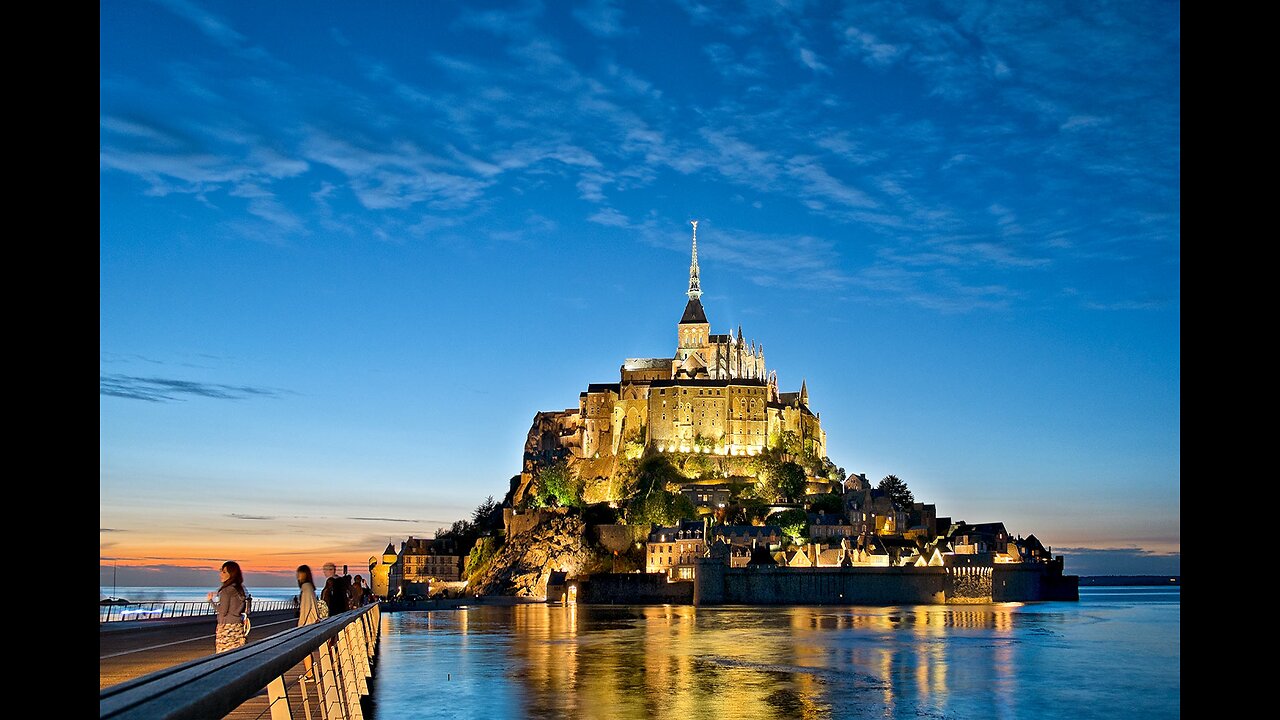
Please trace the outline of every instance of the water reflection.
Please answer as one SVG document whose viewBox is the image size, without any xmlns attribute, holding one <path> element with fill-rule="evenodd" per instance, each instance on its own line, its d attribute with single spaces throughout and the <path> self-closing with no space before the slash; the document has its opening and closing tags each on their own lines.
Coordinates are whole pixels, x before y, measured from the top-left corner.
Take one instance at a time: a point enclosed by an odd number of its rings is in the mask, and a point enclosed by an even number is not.
<svg viewBox="0 0 1280 720">
<path fill-rule="evenodd" d="M 1091 672 L 1088 660 L 1142 664 L 1122 639 L 1131 622 L 1168 631 L 1171 647 L 1158 641 L 1144 682 L 1156 715 L 1178 714 L 1177 604 L 1151 605 L 1165 613 L 1164 624 L 1124 617 L 1134 607 L 1084 609 L 1085 603 L 967 606 L 740 608 L 557 606 L 476 607 L 452 612 L 386 614 L 374 717 L 703 718 L 983 717 L 1079 717 L 1079 708 L 1052 701 L 1054 692 L 1080 700 L 1081 682 L 1094 682 L 1094 695 L 1129 692 L 1113 676 Z M 1130 704 L 1126 717 L 1144 716 Z"/>
</svg>

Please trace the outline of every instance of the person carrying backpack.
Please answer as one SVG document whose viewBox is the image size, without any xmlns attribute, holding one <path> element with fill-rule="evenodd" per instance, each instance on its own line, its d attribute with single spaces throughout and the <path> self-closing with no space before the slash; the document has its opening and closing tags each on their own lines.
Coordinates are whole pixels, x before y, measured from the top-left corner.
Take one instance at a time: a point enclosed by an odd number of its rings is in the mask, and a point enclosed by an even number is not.
<svg viewBox="0 0 1280 720">
<path fill-rule="evenodd" d="M 337 576 L 335 564 L 327 561 L 322 568 L 326 581 L 321 596 L 321 601 L 327 605 L 329 617 L 348 611 L 350 577 Z"/>
</svg>

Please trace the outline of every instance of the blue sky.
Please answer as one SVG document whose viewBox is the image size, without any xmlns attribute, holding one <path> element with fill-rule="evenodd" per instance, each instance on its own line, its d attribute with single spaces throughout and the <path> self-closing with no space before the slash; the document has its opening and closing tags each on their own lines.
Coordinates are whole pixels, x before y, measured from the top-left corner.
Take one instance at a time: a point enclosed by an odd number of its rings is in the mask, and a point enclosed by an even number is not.
<svg viewBox="0 0 1280 720">
<path fill-rule="evenodd" d="M 673 2 L 331 4 L 119 1 L 100 5 L 101 556 L 166 572 L 238 553 L 265 568 L 332 557 L 355 565 L 388 539 L 431 532 L 507 486 L 535 411 L 573 406 L 586 383 L 615 380 L 622 357 L 671 354 L 687 279 L 689 219 L 698 218 L 704 302 L 715 333 L 738 327 L 761 343 L 785 391 L 807 380 L 837 464 L 875 478 L 894 472 L 943 513 L 975 522 L 996 519 L 1059 548 L 1115 549 L 1117 562 L 1176 570 L 1180 538 L 1180 27 L 1177 3 L 935 3 Z"/>
</svg>

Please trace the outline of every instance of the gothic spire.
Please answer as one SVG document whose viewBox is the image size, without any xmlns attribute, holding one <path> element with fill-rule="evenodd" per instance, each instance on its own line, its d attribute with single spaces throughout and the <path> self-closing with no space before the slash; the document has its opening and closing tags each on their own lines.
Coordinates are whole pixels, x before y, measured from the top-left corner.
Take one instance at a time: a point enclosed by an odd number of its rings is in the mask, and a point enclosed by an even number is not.
<svg viewBox="0 0 1280 720">
<path fill-rule="evenodd" d="M 698 300 L 701 294 L 697 253 L 697 244 L 696 233 L 698 221 L 694 219 L 691 223 L 693 227 L 692 246 L 692 259 L 690 269 L 688 296 L 692 300 Z"/>
</svg>

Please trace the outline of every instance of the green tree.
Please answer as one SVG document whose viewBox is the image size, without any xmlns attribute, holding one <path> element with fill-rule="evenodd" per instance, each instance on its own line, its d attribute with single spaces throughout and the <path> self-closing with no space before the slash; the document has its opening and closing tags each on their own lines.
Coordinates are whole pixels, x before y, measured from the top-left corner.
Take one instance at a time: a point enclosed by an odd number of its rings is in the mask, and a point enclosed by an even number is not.
<svg viewBox="0 0 1280 720">
<path fill-rule="evenodd" d="M 696 510 L 691 501 L 682 494 L 654 488 L 651 492 L 635 496 L 627 506 L 627 520 L 629 524 L 636 525 L 649 524 L 663 526 L 672 526 L 681 520 L 695 518 Z"/>
<path fill-rule="evenodd" d="M 843 483 L 846 477 L 844 468 L 838 466 L 828 458 L 823 458 L 823 471 L 821 474 L 832 482 Z"/>
<path fill-rule="evenodd" d="M 791 509 L 771 515 L 767 521 L 771 524 L 778 525 L 786 535 L 796 540 L 807 537 L 809 525 L 807 513 L 799 509 Z"/>
<path fill-rule="evenodd" d="M 781 462 L 779 458 L 780 451 L 773 449 L 764 452 L 749 459 L 748 464 L 748 470 L 756 477 L 756 482 L 753 488 L 753 494 L 758 498 L 767 502 L 778 502 L 782 500 L 782 495 L 778 488 L 777 481 L 777 472 Z"/>
<path fill-rule="evenodd" d="M 502 539 L 494 537 L 483 537 L 478 539 L 470 551 L 464 567 L 467 580 L 473 582 L 479 579 L 488 568 L 493 558 L 502 544 Z"/>
<path fill-rule="evenodd" d="M 759 477 L 753 489 L 754 496 L 760 500 L 767 503 L 775 503 L 780 502 L 784 499 L 777 486 L 775 478 L 772 474 Z"/>
<path fill-rule="evenodd" d="M 754 496 L 754 491 L 750 491 L 750 494 L 743 494 L 726 508 L 724 523 L 730 525 L 747 525 L 762 524 L 768 513 L 768 503 Z"/>
<path fill-rule="evenodd" d="M 689 499 L 678 492 L 679 485 L 687 480 L 665 455 L 654 455 L 641 461 L 635 472 L 634 490 L 626 507 L 627 523 L 636 525 L 649 524 L 670 526 L 682 519 L 692 519 L 697 513 Z"/>
<path fill-rule="evenodd" d="M 878 487 L 879 490 L 886 492 L 895 506 L 901 509 L 908 510 L 912 507 L 914 500 L 912 493 L 905 482 L 895 475 L 891 474 L 886 476 L 879 482 Z"/>
<path fill-rule="evenodd" d="M 642 460 L 636 472 L 636 492 L 640 494 L 647 494 L 656 489 L 667 490 L 672 486 L 685 482 L 687 478 L 662 455 L 655 455 Z"/>
<path fill-rule="evenodd" d="M 839 514 L 843 512 L 844 508 L 843 496 L 833 493 L 828 493 L 815 496 L 810 505 L 810 511 L 815 513 L 820 511 L 830 514 Z"/>
<path fill-rule="evenodd" d="M 474 524 L 482 529 L 489 529 L 492 524 L 491 519 L 500 504 L 491 495 L 473 511 L 472 519 Z"/>
<path fill-rule="evenodd" d="M 792 456 L 799 456 L 802 451 L 802 447 L 800 439 L 796 432 L 788 430 L 780 433 L 777 437 L 775 449 Z"/>
<path fill-rule="evenodd" d="M 795 462 L 787 461 L 778 466 L 777 470 L 774 474 L 776 478 L 775 484 L 780 495 L 792 502 L 803 495 L 806 487 L 806 475 L 804 469 Z"/>
<path fill-rule="evenodd" d="M 566 507 L 578 507 L 582 505 L 581 495 L 583 483 L 572 471 L 564 461 L 558 461 L 542 468 L 538 476 L 538 496 L 542 505 L 549 505 L 553 503 Z"/>
</svg>

